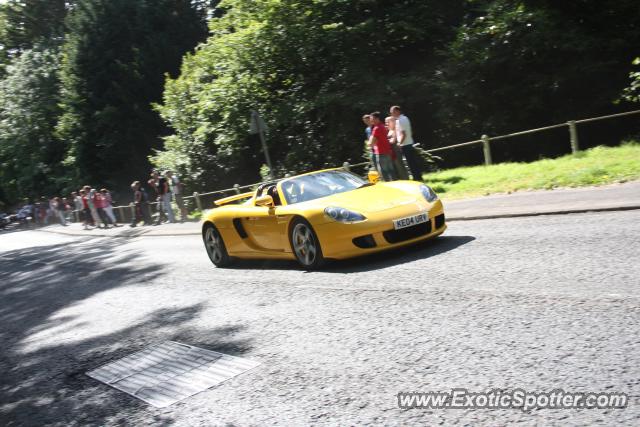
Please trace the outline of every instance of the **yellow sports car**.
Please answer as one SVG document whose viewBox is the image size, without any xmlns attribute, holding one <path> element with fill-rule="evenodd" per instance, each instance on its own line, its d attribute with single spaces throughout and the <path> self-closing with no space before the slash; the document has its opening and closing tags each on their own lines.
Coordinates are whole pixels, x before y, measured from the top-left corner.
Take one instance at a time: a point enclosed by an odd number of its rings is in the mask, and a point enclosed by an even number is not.
<svg viewBox="0 0 640 427">
<path fill-rule="evenodd" d="M 319 268 L 327 259 L 343 259 L 372 253 L 417 242 L 438 236 L 446 229 L 443 205 L 431 188 L 417 181 L 400 181 L 371 183 L 352 173 L 342 169 L 331 169 L 309 173 L 262 184 L 253 192 L 228 197 L 214 202 L 219 207 L 210 211 L 203 220 L 202 233 L 205 246 L 211 261 L 220 268 L 230 264 L 234 257 L 249 259 L 294 259 L 307 269 Z"/>
</svg>

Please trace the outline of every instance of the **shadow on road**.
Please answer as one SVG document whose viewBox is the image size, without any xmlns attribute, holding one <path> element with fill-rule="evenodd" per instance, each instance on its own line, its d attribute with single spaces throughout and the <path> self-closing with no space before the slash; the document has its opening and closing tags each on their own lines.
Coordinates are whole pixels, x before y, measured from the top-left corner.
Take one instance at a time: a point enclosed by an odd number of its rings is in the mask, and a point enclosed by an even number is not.
<svg viewBox="0 0 640 427">
<path fill-rule="evenodd" d="M 441 236 L 434 239 L 418 243 L 414 245 L 378 253 L 362 257 L 339 261 L 335 261 L 327 265 L 323 272 L 332 273 L 356 273 L 391 267 L 397 265 L 415 261 L 427 259 L 434 256 L 442 254 L 455 249 L 474 240 L 476 237 L 468 236 Z"/>
<path fill-rule="evenodd" d="M 2 346 L 0 354 L 0 425 L 76 425 L 135 424 L 136 417 L 144 417 L 147 424 L 166 425 L 174 423 L 167 415 L 125 394 L 87 377 L 85 372 L 117 358 L 123 357 L 149 345 L 168 340 L 180 341 L 229 354 L 240 355 L 249 350 L 251 343 L 244 340 L 234 340 L 233 336 L 242 330 L 242 325 L 201 331 L 188 325 L 205 308 L 197 305 L 173 309 L 156 310 L 119 329 L 112 328 L 103 334 L 87 333 L 92 325 L 83 324 L 75 315 L 60 315 L 60 311 L 114 288 L 130 286 L 156 279 L 165 274 L 163 265 L 151 263 L 136 263 L 136 255 L 123 249 L 120 239 L 94 239 L 76 243 L 35 247 L 0 253 L 0 342 Z M 97 315 L 102 307 L 96 302 Z M 65 338 L 56 343 L 57 335 Z"/>
<path fill-rule="evenodd" d="M 428 258 L 454 249 L 476 239 L 471 236 L 441 236 L 434 239 L 404 247 L 346 260 L 330 260 L 321 271 L 331 273 L 351 273 L 362 272 L 385 268 L 396 265 Z M 231 268 L 239 270 L 253 270 L 257 269 L 272 270 L 292 270 L 301 269 L 300 265 L 294 261 L 268 260 L 243 260 L 237 259 Z"/>
</svg>

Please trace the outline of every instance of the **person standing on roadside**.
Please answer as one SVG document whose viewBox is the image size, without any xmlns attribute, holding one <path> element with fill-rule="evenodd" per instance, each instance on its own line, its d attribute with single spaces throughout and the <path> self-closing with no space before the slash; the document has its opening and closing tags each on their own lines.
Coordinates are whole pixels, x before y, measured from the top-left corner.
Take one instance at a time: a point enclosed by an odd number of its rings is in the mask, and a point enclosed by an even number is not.
<svg viewBox="0 0 640 427">
<path fill-rule="evenodd" d="M 171 192 L 173 195 L 180 212 L 180 219 L 183 223 L 187 218 L 187 210 L 184 204 L 183 195 L 183 185 L 180 181 L 179 177 L 169 170 L 165 172 L 167 180 L 170 184 Z"/>
<path fill-rule="evenodd" d="M 96 202 L 96 190 L 87 185 L 84 188 L 87 195 L 87 200 L 93 222 L 96 227 L 100 228 L 102 227 L 101 223 L 101 219 L 97 209 Z M 106 223 L 105 226 L 106 228 Z"/>
<path fill-rule="evenodd" d="M 53 198 L 52 208 L 54 212 L 54 216 L 58 218 L 62 226 L 67 226 L 65 216 L 65 206 L 61 198 L 60 197 L 57 197 Z"/>
<path fill-rule="evenodd" d="M 395 178 L 395 174 L 392 157 L 393 157 L 393 152 L 387 137 L 387 131 L 382 120 L 380 112 L 374 112 L 370 114 L 371 120 L 373 126 L 371 134 L 370 143 L 373 149 L 374 155 L 379 172 L 385 181 L 393 181 Z"/>
<path fill-rule="evenodd" d="M 403 154 L 407 161 L 413 180 L 422 181 L 422 171 L 420 158 L 414 147 L 414 140 L 412 134 L 412 130 L 411 123 L 408 117 L 403 114 L 400 106 L 392 106 L 390 109 L 390 113 L 396 120 L 396 134 L 397 142 L 401 149 Z"/>
<path fill-rule="evenodd" d="M 377 169 L 375 154 L 373 148 L 370 144 L 371 134 L 372 131 L 371 118 L 369 114 L 362 115 L 363 122 L 366 126 L 364 130 L 365 140 L 365 147 L 372 164 L 373 168 Z"/>
<path fill-rule="evenodd" d="M 110 220 L 114 227 L 121 227 L 117 224 L 117 220 L 114 213 L 112 204 L 113 202 L 111 194 L 107 189 L 104 188 L 100 190 L 104 203 L 103 209 L 107 216 Z"/>
<path fill-rule="evenodd" d="M 396 158 L 393 159 L 394 169 L 399 180 L 405 180 L 409 179 L 409 177 L 403 162 L 403 155 L 401 149 L 397 143 L 396 124 L 396 119 L 392 116 L 388 116 L 385 120 L 385 125 L 388 131 L 388 139 Z"/>
<path fill-rule="evenodd" d="M 167 173 L 170 171 L 165 171 L 159 178 L 158 184 L 161 191 L 161 201 L 170 223 L 176 223 L 175 218 L 172 206 L 171 204 L 172 200 L 172 193 L 170 183 L 170 181 L 167 177 Z"/>
<path fill-rule="evenodd" d="M 140 221 L 144 221 L 142 225 L 150 225 L 151 221 L 148 210 L 148 199 L 139 181 L 135 181 L 131 184 L 131 188 L 133 192 L 133 196 L 135 208 L 135 214 L 129 227 L 136 227 Z"/>
<path fill-rule="evenodd" d="M 155 172 L 154 170 L 151 174 L 151 178 L 147 182 L 147 184 L 151 190 L 151 196 L 156 203 L 155 204 L 158 217 L 154 225 L 158 225 L 163 222 L 163 219 L 166 219 L 160 201 L 160 196 L 158 192 L 158 184 L 157 179 L 154 178 Z"/>
<path fill-rule="evenodd" d="M 96 226 L 98 225 L 94 222 L 89 203 L 89 197 L 87 192 L 84 188 L 80 190 L 81 199 L 83 206 L 83 216 L 82 214 L 83 221 L 83 225 L 85 230 L 89 229 L 89 226 Z"/>
<path fill-rule="evenodd" d="M 91 189 L 91 193 L 93 194 L 92 198 L 97 212 L 100 219 L 103 222 L 105 230 L 112 223 L 110 219 L 107 215 L 104 209 L 105 205 L 105 201 L 102 193 L 94 189 Z"/>
<path fill-rule="evenodd" d="M 159 215 L 156 224 L 157 225 L 162 223 L 163 212 L 165 213 L 170 223 L 174 223 L 175 221 L 171 205 L 171 194 L 169 184 L 166 178 L 158 173 L 158 171 L 154 170 L 151 175 L 157 194 L 158 208 Z M 151 186 L 151 179 L 149 183 Z"/>
<path fill-rule="evenodd" d="M 77 217 L 76 218 L 80 221 L 84 220 L 83 219 L 83 211 L 84 209 L 81 196 L 79 196 L 77 192 L 72 192 L 71 195 L 72 200 L 74 205 L 74 209 L 77 213 Z"/>
</svg>

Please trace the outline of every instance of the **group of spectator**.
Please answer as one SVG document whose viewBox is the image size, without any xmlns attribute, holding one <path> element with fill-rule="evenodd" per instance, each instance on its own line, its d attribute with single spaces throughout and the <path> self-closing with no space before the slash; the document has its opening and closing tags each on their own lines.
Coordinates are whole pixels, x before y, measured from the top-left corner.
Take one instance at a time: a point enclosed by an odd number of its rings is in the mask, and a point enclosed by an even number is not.
<svg viewBox="0 0 640 427">
<path fill-rule="evenodd" d="M 110 226 L 119 227 L 116 218 L 114 214 L 112 205 L 113 201 L 110 192 L 104 188 L 98 191 L 87 184 L 77 192 L 72 193 L 75 208 L 79 213 L 79 217 L 83 224 L 85 229 L 89 229 L 90 227 L 109 228 Z"/>
<path fill-rule="evenodd" d="M 85 185 L 80 189 L 71 193 L 68 197 L 53 197 L 48 199 L 43 196 L 34 203 L 27 201 L 16 215 L 16 219 L 27 224 L 34 224 L 43 226 L 58 222 L 63 226 L 68 226 L 69 222 L 80 221 L 85 229 L 100 228 L 120 227 L 114 212 L 112 194 L 106 189 L 97 190 L 89 185 Z M 135 181 L 130 185 L 133 192 L 134 214 L 130 226 L 135 228 L 141 221 L 145 225 L 158 225 L 164 222 L 175 223 L 176 219 L 172 206 L 173 199 L 179 208 L 180 222 L 186 221 L 188 213 L 184 202 L 183 195 L 184 188 L 178 177 L 168 170 L 161 174 L 154 169 L 146 183 L 151 192 L 150 196 L 140 181 Z M 157 220 L 152 220 L 150 205 L 153 201 L 157 201 Z"/>
<path fill-rule="evenodd" d="M 177 222 L 174 213 L 171 203 L 174 198 L 180 213 L 180 221 L 183 222 L 187 219 L 187 210 L 184 203 L 183 194 L 184 188 L 178 177 L 169 170 L 164 171 L 162 174 L 156 170 L 152 170 L 147 183 L 152 190 L 158 205 L 158 216 L 155 223 L 152 222 L 149 206 L 149 202 L 150 198 L 140 181 L 134 181 L 131 186 L 135 208 L 134 216 L 130 225 L 131 227 L 135 227 L 141 222 L 145 225 L 158 225 L 165 221 L 172 223 Z"/>
<path fill-rule="evenodd" d="M 398 179 L 408 179 L 409 175 L 403 161 L 403 155 L 413 179 L 422 180 L 422 171 L 420 158 L 414 146 L 411 123 L 408 117 L 402 113 L 400 106 L 391 106 L 390 115 L 383 120 L 381 113 L 377 111 L 369 114 L 365 114 L 362 119 L 366 126 L 365 130 L 367 150 L 371 153 L 372 163 L 384 181 L 390 181 Z"/>
<path fill-rule="evenodd" d="M 34 203 L 28 202 L 21 208 L 16 216 L 18 220 L 44 226 L 54 222 L 58 222 L 65 227 L 74 220 L 74 212 L 78 214 L 76 218 L 82 221 L 85 228 L 94 227 L 107 227 L 111 226 L 118 227 L 117 221 L 113 212 L 111 192 L 104 188 L 98 191 L 87 185 L 76 192 L 72 192 L 69 197 L 53 197 L 48 199 L 43 196 Z"/>
</svg>

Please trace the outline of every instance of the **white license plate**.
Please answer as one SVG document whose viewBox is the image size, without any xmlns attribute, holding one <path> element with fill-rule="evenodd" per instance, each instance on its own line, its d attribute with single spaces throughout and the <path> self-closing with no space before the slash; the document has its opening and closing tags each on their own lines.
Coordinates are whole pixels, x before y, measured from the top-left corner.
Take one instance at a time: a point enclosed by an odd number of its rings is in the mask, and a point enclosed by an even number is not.
<svg viewBox="0 0 640 427">
<path fill-rule="evenodd" d="M 424 213 L 412 216 L 395 220 L 393 220 L 394 229 L 398 230 L 399 229 L 405 228 L 419 224 L 427 222 L 429 219 L 427 213 Z"/>
</svg>

